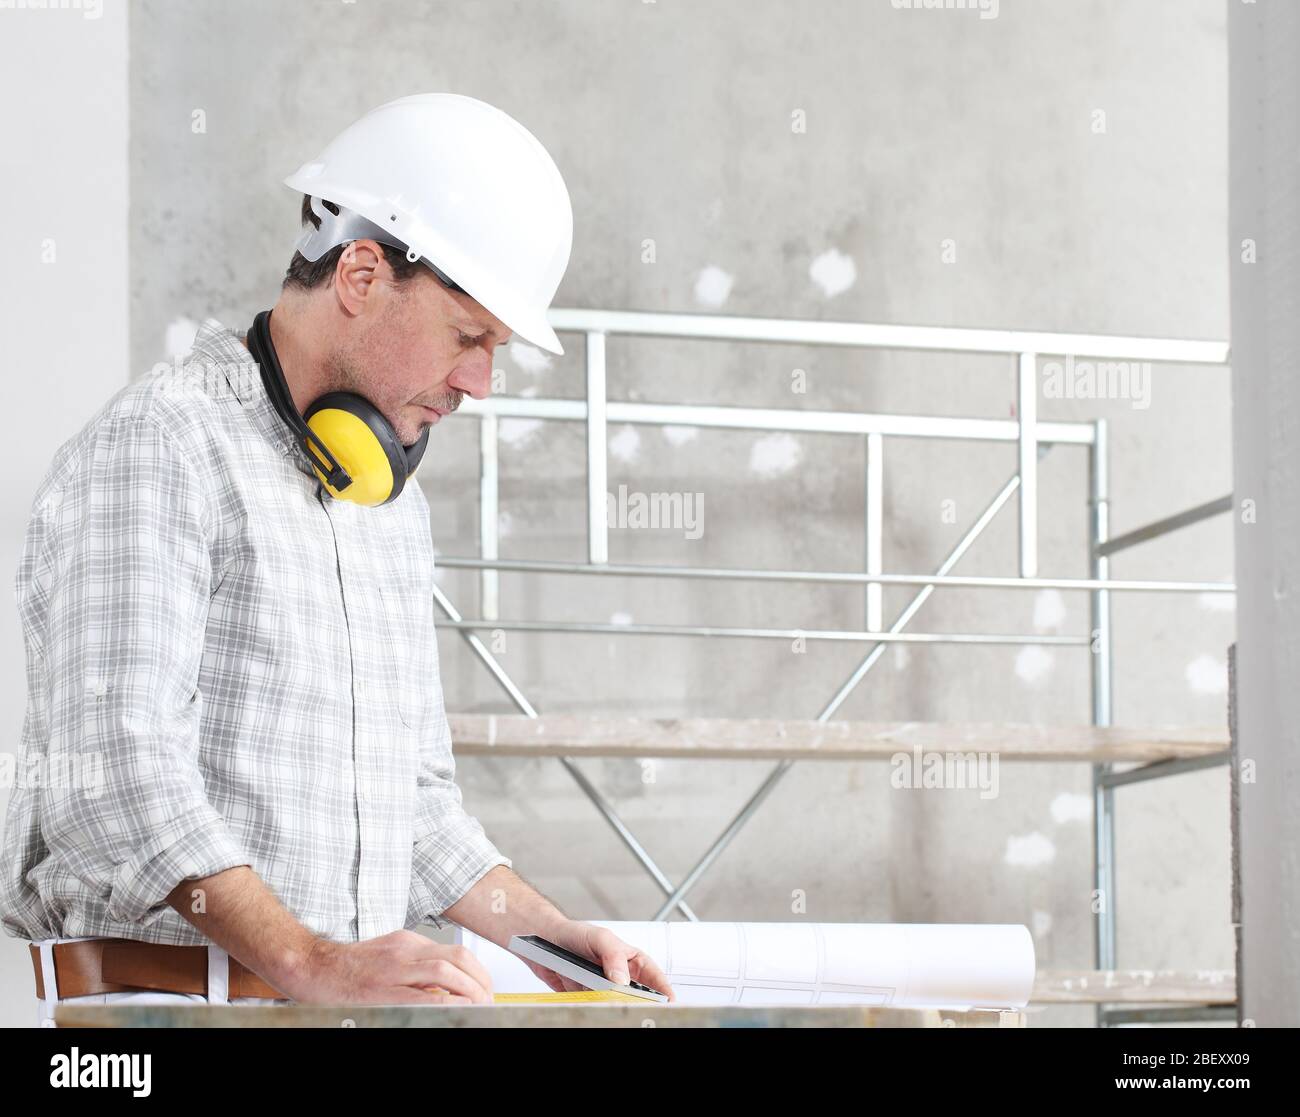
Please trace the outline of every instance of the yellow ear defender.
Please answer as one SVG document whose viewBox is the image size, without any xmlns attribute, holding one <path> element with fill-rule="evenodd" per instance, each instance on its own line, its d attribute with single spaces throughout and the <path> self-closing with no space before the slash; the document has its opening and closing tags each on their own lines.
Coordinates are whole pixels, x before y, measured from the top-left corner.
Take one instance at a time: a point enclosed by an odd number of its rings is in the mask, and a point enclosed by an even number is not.
<svg viewBox="0 0 1300 1117">
<path fill-rule="evenodd" d="M 271 340 L 268 311 L 259 312 L 247 334 L 248 349 L 260 367 L 262 380 L 277 412 L 297 434 L 323 486 L 336 498 L 367 506 L 379 506 L 397 498 L 409 477 L 414 474 L 426 449 L 430 428 L 426 427 L 415 443 L 406 447 L 384 415 L 366 397 L 343 391 L 327 393 L 313 402 L 302 416 L 297 413 Z"/>
</svg>

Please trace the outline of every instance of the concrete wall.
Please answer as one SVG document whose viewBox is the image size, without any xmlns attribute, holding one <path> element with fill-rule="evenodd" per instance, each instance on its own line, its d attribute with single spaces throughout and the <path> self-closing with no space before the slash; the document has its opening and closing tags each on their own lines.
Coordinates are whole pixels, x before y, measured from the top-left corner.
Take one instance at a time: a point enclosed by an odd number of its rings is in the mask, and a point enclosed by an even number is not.
<svg viewBox="0 0 1300 1117">
<path fill-rule="evenodd" d="M 1225 16 L 1221 0 L 1003 0 L 996 20 L 972 12 L 895 10 L 888 1 L 655 3 L 383 3 L 270 7 L 250 1 L 181 5 L 136 1 L 131 6 L 131 368 L 139 373 L 187 341 L 206 314 L 239 324 L 272 303 L 295 236 L 298 199 L 279 182 L 364 109 L 412 91 L 451 90 L 487 99 L 521 119 L 555 156 L 573 196 L 576 243 L 557 305 L 1197 337 L 1227 336 Z M 996 800 L 971 791 L 892 792 L 885 764 L 798 764 L 690 898 L 702 919 L 789 919 L 795 889 L 814 920 L 1023 921 L 1034 931 L 1041 968 L 1084 968 L 1092 962 L 1089 779 L 1085 766 L 1003 766 Z M 860 570 L 865 447 L 859 438 L 611 429 L 610 488 L 704 493 L 704 533 L 614 531 L 614 560 Z M 850 646 L 622 637 L 509 634 L 502 662 L 541 711 L 813 718 L 859 660 Z M 836 352 L 797 347 L 612 341 L 611 398 L 1008 417 L 1014 368 L 1004 359 Z M 1119 964 L 1154 968 L 1231 966 L 1226 776 L 1219 770 L 1119 793 Z M 646 918 L 659 903 L 657 890 L 556 762 L 462 760 L 467 802 L 520 871 L 577 917 Z M 1039 400 L 1042 417 L 1111 420 L 1115 532 L 1229 490 L 1228 375 L 1222 370 L 1158 366 L 1148 408 L 1129 400 Z M 908 647 L 888 654 L 841 713 L 854 718 L 1082 723 L 1089 718 L 1087 651 Z M 861 625 L 862 591 L 503 576 L 505 617 L 829 628 Z M 1118 722 L 1222 724 L 1232 615 L 1207 599 L 1123 597 L 1116 603 Z M 1016 467 L 1013 447 L 904 442 L 887 444 L 885 569 L 931 570 Z M 668 873 L 679 879 L 769 770 L 759 763 L 675 763 L 590 762 L 585 767 Z M 502 424 L 502 553 L 582 559 L 585 514 L 582 429 L 517 421 Z M 916 622 L 922 631 L 1086 632 L 1089 618 L 1081 595 L 937 593 Z M 477 508 L 475 425 L 458 419 L 440 428 L 421 473 L 442 554 L 475 554 Z M 1085 454 L 1062 446 L 1042 463 L 1043 573 L 1086 575 Z M 1116 576 L 1230 579 L 1233 566 L 1227 521 L 1210 521 L 1115 561 Z M 582 393 L 582 345 L 551 362 L 517 342 L 500 353 L 509 394 L 574 397 Z M 459 711 L 509 711 L 505 699 L 452 632 L 440 638 L 448 706 Z M 1015 517 L 1005 512 L 960 569 L 974 574 L 1014 572 Z M 477 609 L 473 575 L 445 570 L 440 582 L 466 613 Z M 1038 1012 L 1035 1023 L 1090 1022 L 1090 1010 Z M 793 369 L 807 373 L 807 392 L 791 392 Z M 887 620 L 907 597 L 886 593 Z"/>
</svg>

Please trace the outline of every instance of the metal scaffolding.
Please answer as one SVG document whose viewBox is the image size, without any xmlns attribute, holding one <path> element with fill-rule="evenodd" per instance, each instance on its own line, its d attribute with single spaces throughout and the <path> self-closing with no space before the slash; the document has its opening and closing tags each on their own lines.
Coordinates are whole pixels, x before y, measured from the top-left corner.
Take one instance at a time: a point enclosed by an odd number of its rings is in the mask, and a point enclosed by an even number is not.
<svg viewBox="0 0 1300 1117">
<path fill-rule="evenodd" d="M 586 399 L 493 398 L 465 402 L 459 412 L 480 427 L 480 555 L 439 557 L 441 567 L 478 569 L 481 617 L 466 620 L 440 588 L 434 594 L 450 628 L 457 629 L 522 714 L 534 718 L 539 714 L 476 633 L 481 629 L 531 631 L 852 641 L 869 645 L 864 658 L 821 709 L 816 721 L 829 721 L 892 643 L 963 644 L 1049 644 L 1091 647 L 1092 723 L 1112 725 L 1113 662 L 1111 600 L 1113 593 L 1235 593 L 1233 583 L 1110 579 L 1110 556 L 1232 508 L 1228 495 L 1113 538 L 1109 531 L 1109 453 L 1106 421 L 1050 422 L 1037 419 L 1038 356 L 1048 355 L 1111 362 L 1152 362 L 1227 366 L 1227 342 L 600 310 L 553 309 L 552 326 L 585 337 Z M 864 572 L 762 570 L 609 563 L 606 512 L 608 426 L 610 422 L 862 436 L 866 446 L 864 526 L 867 562 Z M 610 336 L 743 341 L 1006 356 L 1017 374 L 1014 420 L 616 401 L 606 398 L 606 339 Z M 863 630 L 805 630 L 521 621 L 499 617 L 499 574 L 503 571 L 599 576 L 862 584 L 867 592 L 866 624 Z M 884 440 L 896 437 L 1016 443 L 1018 466 L 933 573 L 884 573 L 882 567 Z M 498 421 L 502 416 L 585 423 L 587 455 L 587 562 L 500 559 L 498 541 Z M 904 632 L 931 594 L 941 587 L 1063 590 L 1089 593 L 1092 632 L 1073 635 Z M 1088 448 L 1090 578 L 1043 578 L 1038 575 L 1038 465 L 1045 453 L 1056 444 Z M 1093 764 L 1094 821 L 1095 961 L 1098 970 L 1116 969 L 1114 792 L 1120 786 L 1226 763 L 1227 752 L 1200 759 L 1163 761 L 1120 772 L 1110 764 Z M 655 920 L 675 912 L 696 919 L 685 898 L 792 766 L 794 760 L 782 759 L 680 882 L 672 881 L 571 758 L 559 760 L 664 893 Z M 951 571 L 1014 496 L 1018 515 L 1018 576 L 962 577 Z M 1160 1021 L 1232 1017 L 1235 1006 L 1123 1009 L 1098 1004 L 1099 1025 Z M 882 589 L 884 585 L 917 586 L 916 594 L 887 628 L 883 622 Z"/>
</svg>

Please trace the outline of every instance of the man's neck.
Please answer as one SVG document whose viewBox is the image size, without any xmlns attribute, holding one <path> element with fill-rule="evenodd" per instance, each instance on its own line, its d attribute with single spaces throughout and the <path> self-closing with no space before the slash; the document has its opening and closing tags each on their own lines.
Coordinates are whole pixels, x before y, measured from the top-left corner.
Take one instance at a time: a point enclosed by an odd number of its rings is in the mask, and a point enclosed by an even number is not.
<svg viewBox="0 0 1300 1117">
<path fill-rule="evenodd" d="M 273 308 L 269 323 L 272 343 L 295 407 L 299 414 L 303 414 L 308 406 L 328 390 L 324 380 L 324 354 L 313 346 L 312 339 L 321 337 L 323 333 L 306 328 L 306 312 L 301 308 L 289 305 L 282 298 Z"/>
</svg>

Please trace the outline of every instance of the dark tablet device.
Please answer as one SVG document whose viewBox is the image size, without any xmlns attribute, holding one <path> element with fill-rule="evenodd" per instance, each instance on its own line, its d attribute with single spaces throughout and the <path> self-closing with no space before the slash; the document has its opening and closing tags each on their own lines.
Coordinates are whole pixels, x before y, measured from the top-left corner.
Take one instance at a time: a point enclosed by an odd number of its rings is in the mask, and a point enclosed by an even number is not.
<svg viewBox="0 0 1300 1117">
<path fill-rule="evenodd" d="M 512 936 L 508 946 L 511 952 L 538 964 L 589 989 L 616 991 L 653 1001 L 667 1003 L 667 995 L 634 980 L 625 985 L 618 984 L 608 979 L 599 964 L 535 935 Z"/>
</svg>

